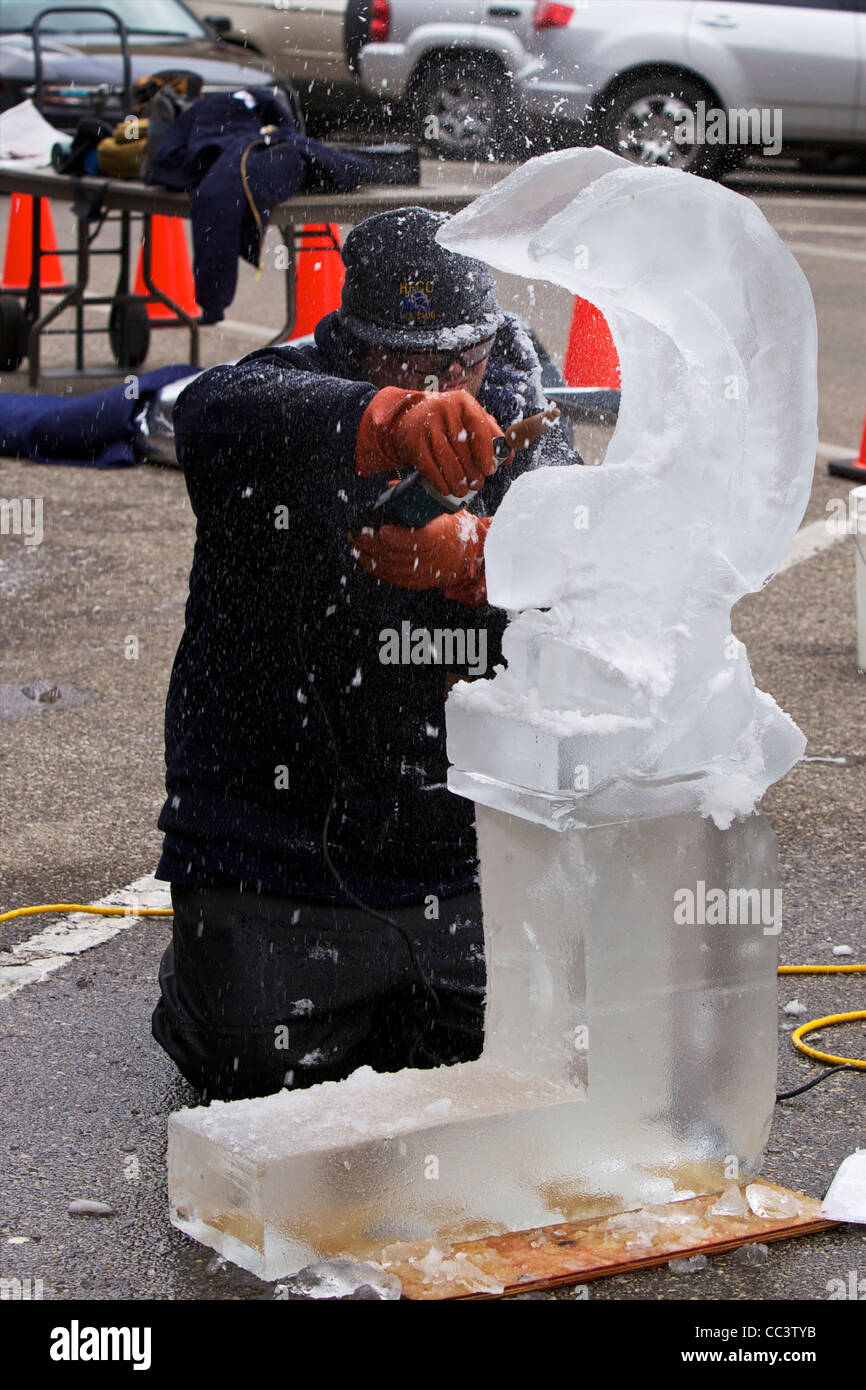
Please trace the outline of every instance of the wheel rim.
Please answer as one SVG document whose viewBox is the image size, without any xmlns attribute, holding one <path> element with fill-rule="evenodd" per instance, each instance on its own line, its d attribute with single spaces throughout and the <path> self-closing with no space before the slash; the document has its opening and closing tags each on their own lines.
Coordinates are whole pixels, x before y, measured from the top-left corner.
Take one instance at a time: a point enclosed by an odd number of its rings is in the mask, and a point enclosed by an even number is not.
<svg viewBox="0 0 866 1390">
<path fill-rule="evenodd" d="M 697 147 L 694 142 L 677 142 L 675 132 L 687 113 L 694 121 L 694 109 L 686 100 L 668 93 L 656 93 L 636 99 L 623 112 L 616 126 L 616 151 L 634 162 L 646 165 L 662 165 L 675 168 L 688 168 L 692 163 Z"/>
<path fill-rule="evenodd" d="M 485 144 L 494 132 L 498 105 L 496 96 L 489 88 L 485 88 L 479 77 L 456 76 L 439 85 L 432 96 L 430 113 L 437 118 L 439 131 L 438 143 L 456 149 L 465 149 Z"/>
</svg>

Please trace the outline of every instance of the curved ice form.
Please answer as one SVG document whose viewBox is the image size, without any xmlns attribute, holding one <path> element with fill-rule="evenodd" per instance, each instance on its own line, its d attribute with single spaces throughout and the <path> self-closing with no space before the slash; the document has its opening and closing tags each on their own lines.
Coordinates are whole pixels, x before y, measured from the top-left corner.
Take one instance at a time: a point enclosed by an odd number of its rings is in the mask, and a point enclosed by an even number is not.
<svg viewBox="0 0 866 1390">
<path fill-rule="evenodd" d="M 509 664 L 490 680 L 458 684 L 448 700 L 450 785 L 472 799 L 560 829 L 697 810 L 723 828 L 754 809 L 765 790 L 801 757 L 806 740 L 770 697 L 755 688 L 744 647 L 730 633 L 730 608 L 743 594 L 761 588 L 781 563 L 808 501 L 817 442 L 816 322 L 810 289 L 798 265 L 754 203 L 725 187 L 673 170 L 639 167 L 600 148 L 567 150 L 532 160 L 456 215 L 438 235 L 444 244 L 511 273 L 549 280 L 592 301 L 605 313 L 621 360 L 622 394 L 618 424 L 602 468 L 539 469 L 515 480 L 498 512 L 485 547 L 490 601 L 514 611 L 502 648 Z"/>
</svg>

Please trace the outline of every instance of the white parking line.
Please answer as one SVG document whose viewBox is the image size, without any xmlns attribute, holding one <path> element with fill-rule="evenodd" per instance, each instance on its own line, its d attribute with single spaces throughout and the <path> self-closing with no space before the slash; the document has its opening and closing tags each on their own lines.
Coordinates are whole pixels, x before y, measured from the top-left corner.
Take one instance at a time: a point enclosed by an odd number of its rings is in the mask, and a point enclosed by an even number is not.
<svg viewBox="0 0 866 1390">
<path fill-rule="evenodd" d="M 832 208 L 839 211 L 853 210 L 858 211 L 866 210 L 866 199 L 841 197 L 837 194 L 829 194 L 821 196 L 803 197 L 762 193 L 751 195 L 756 202 L 766 202 L 771 208 L 787 206 L 800 209 L 809 207 L 823 209 Z"/>
<path fill-rule="evenodd" d="M 774 223 L 774 228 L 779 234 L 814 233 L 866 237 L 866 226 L 822 223 L 804 223 Z"/>
<path fill-rule="evenodd" d="M 819 440 L 816 451 L 818 456 L 827 459 L 852 459 L 856 457 L 856 450 L 850 447 L 841 446 Z"/>
<path fill-rule="evenodd" d="M 786 241 L 786 247 L 795 254 L 812 255 L 827 258 L 851 261 L 866 261 L 866 252 L 860 251 L 853 251 L 848 249 L 813 245 L 808 243 L 801 243 Z"/>
<path fill-rule="evenodd" d="M 840 540 L 846 538 L 846 531 L 839 529 L 830 529 L 825 517 L 803 527 L 797 533 L 784 559 L 775 574 L 780 574 L 830 548 Z"/>
<path fill-rule="evenodd" d="M 795 536 L 784 559 L 775 574 L 780 574 L 802 562 L 810 559 L 828 549 L 840 540 L 845 539 L 848 533 L 844 529 L 828 526 L 829 516 L 801 527 Z M 856 456 L 856 450 L 819 441 L 817 451 L 818 456 L 826 459 L 839 458 L 849 459 Z"/>
<path fill-rule="evenodd" d="M 104 917 L 80 913 L 64 915 L 32 937 L 13 946 L 10 952 L 4 952 L 0 966 L 0 1000 L 8 997 L 27 985 L 44 981 L 48 976 L 69 963 L 81 953 L 110 939 L 142 919 L 134 914 L 136 908 L 171 908 L 170 884 L 155 881 L 152 875 L 148 875 L 118 890 L 113 890 L 94 905 L 103 906 L 129 906 L 129 915 Z"/>
</svg>

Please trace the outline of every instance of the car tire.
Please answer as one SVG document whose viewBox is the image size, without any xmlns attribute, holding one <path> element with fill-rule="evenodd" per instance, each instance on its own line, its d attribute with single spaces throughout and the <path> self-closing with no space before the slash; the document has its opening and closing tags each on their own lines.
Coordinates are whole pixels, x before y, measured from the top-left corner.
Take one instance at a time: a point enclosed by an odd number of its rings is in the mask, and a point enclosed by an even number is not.
<svg viewBox="0 0 866 1390">
<path fill-rule="evenodd" d="M 150 326 L 146 301 L 141 300 L 124 303 L 113 304 L 109 319 L 109 340 L 116 363 L 120 367 L 137 367 L 143 363 L 148 353 L 150 338 Z"/>
<path fill-rule="evenodd" d="M 416 139 L 436 157 L 459 159 L 493 159 L 506 156 L 512 132 L 509 119 L 514 110 L 511 80 L 502 68 L 471 53 L 436 60 L 423 71 L 414 99 Z"/>
<path fill-rule="evenodd" d="M 596 131 L 601 144 L 635 163 L 671 167 L 713 178 L 721 176 L 732 163 L 729 146 L 676 141 L 675 132 L 684 128 L 684 118 L 679 115 L 687 110 L 696 118 L 698 101 L 704 101 L 708 107 L 716 105 L 714 94 L 696 80 L 671 70 L 644 71 L 610 89 L 596 106 Z"/>
<path fill-rule="evenodd" d="M 28 329 L 29 325 L 21 302 L 15 295 L 3 294 L 0 298 L 0 371 L 16 371 L 25 355 Z"/>
</svg>

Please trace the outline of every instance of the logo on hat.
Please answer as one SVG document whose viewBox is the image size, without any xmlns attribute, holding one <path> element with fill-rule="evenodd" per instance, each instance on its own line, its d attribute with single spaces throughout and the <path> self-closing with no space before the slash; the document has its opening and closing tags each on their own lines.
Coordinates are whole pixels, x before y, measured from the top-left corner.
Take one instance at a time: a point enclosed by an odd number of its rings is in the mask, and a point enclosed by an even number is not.
<svg viewBox="0 0 866 1390">
<path fill-rule="evenodd" d="M 399 284 L 401 315 L 403 320 L 409 322 L 433 322 L 436 318 L 436 312 L 432 306 L 432 296 L 435 283 L 431 280 L 404 280 Z"/>
</svg>

